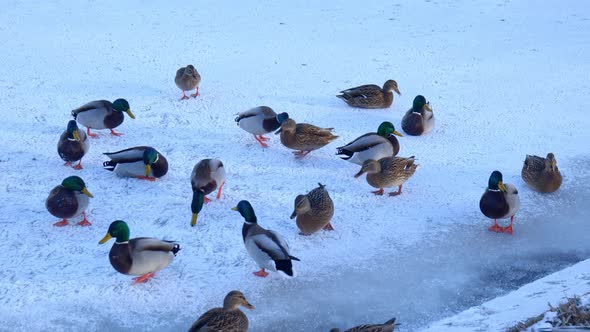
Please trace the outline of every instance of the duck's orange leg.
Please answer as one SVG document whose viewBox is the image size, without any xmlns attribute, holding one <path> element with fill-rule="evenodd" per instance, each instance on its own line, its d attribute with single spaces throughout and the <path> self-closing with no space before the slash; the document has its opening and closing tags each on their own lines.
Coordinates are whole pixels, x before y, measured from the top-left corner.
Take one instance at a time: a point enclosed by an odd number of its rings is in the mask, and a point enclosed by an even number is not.
<svg viewBox="0 0 590 332">
<path fill-rule="evenodd" d="M 216 198 L 219 200 L 221 196 L 223 187 L 224 187 L 225 183 L 225 181 L 224 181 L 219 188 L 218 191 Z"/>
<path fill-rule="evenodd" d="M 372 193 L 376 194 L 374 195 L 378 195 L 380 196 L 384 194 L 384 190 L 385 189 L 381 188 L 380 189 L 376 191 L 372 191 Z"/>
<path fill-rule="evenodd" d="M 493 224 L 490 228 L 489 226 L 489 231 L 497 232 L 501 232 L 502 227 L 499 226 L 496 219 L 494 219 L 494 226 Z"/>
<path fill-rule="evenodd" d="M 139 283 L 144 283 L 148 281 L 150 279 L 155 276 L 155 272 L 150 272 L 138 277 L 132 279 L 134 280 L 133 285 L 135 285 Z"/>
<path fill-rule="evenodd" d="M 268 146 L 264 141 L 259 138 L 259 135 L 254 135 L 255 138 L 263 148 L 269 147 Z"/>
<path fill-rule="evenodd" d="M 152 182 L 156 180 L 156 178 L 154 177 L 139 176 L 136 178 L 143 180 L 152 181 Z"/>
<path fill-rule="evenodd" d="M 65 219 L 63 219 L 59 222 L 54 223 L 53 226 L 60 227 L 61 227 L 65 226 L 69 224 L 68 220 L 64 218 Z"/>
<path fill-rule="evenodd" d="M 324 230 L 333 231 L 334 229 L 330 222 L 323 228 Z"/>
<path fill-rule="evenodd" d="M 311 152 L 312 151 L 294 151 L 296 152 L 292 152 L 296 155 L 296 158 L 301 159 L 305 157 L 305 156 Z"/>
<path fill-rule="evenodd" d="M 90 132 L 90 127 L 87 127 L 87 136 L 94 138 L 97 138 L 98 136 L 99 135 Z"/>
<path fill-rule="evenodd" d="M 92 225 L 88 220 L 86 216 L 86 214 L 87 213 L 83 212 L 83 220 L 78 223 L 79 226 L 90 226 Z"/>
<path fill-rule="evenodd" d="M 83 168 L 81 164 L 81 159 L 78 164 L 74 166 L 73 165 L 73 169 L 80 170 Z"/>
<path fill-rule="evenodd" d="M 199 87 L 197 86 L 195 94 L 191 94 L 191 97 L 195 97 L 195 99 L 198 95 L 199 97 Z"/>
<path fill-rule="evenodd" d="M 263 278 L 268 276 L 269 275 L 268 271 L 267 273 L 263 267 L 260 271 L 254 272 L 252 273 L 255 275 L 259 277 L 263 277 Z"/>
<path fill-rule="evenodd" d="M 402 185 L 400 185 L 397 192 L 391 192 L 390 191 L 389 196 L 396 196 L 401 194 L 402 192 Z"/>
<path fill-rule="evenodd" d="M 507 234 L 513 235 L 513 224 L 514 216 L 511 216 L 510 223 L 510 225 L 506 227 L 501 227 L 500 231 L 504 233 L 509 233 Z"/>
<path fill-rule="evenodd" d="M 111 135 L 116 136 L 121 136 L 125 134 L 117 132 L 112 129 L 110 129 Z"/>
</svg>

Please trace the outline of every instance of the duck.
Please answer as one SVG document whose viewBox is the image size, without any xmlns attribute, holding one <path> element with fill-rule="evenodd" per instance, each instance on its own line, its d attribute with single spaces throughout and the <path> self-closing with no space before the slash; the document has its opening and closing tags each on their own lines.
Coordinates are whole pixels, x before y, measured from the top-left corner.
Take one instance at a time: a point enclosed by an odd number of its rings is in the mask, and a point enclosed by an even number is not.
<svg viewBox="0 0 590 332">
<path fill-rule="evenodd" d="M 264 270 L 270 270 L 275 272 L 279 271 L 290 277 L 294 277 L 294 272 L 292 266 L 292 260 L 301 261 L 289 253 L 289 247 L 287 243 L 281 235 L 274 231 L 265 229 L 258 224 L 256 216 L 252 206 L 247 200 L 241 200 L 236 207 L 232 208 L 233 211 L 238 211 L 244 219 L 244 223 L 242 229 L 242 236 L 247 251 L 261 269 L 253 274 L 259 277 L 266 277 L 270 274 Z"/>
<path fill-rule="evenodd" d="M 362 135 L 346 145 L 337 148 L 337 154 L 342 159 L 355 164 L 361 165 L 368 159 L 378 160 L 384 157 L 396 156 L 399 152 L 400 148 L 400 144 L 395 136 L 403 137 L 403 135 L 397 131 L 391 122 L 386 121 L 381 123 L 378 128 L 376 133 L 373 132 Z"/>
<path fill-rule="evenodd" d="M 527 155 L 521 172 L 522 177 L 529 187 L 536 191 L 544 193 L 550 193 L 555 191 L 562 185 L 562 176 L 557 166 L 557 162 L 553 153 L 548 153 L 545 158 L 534 155 Z"/>
<path fill-rule="evenodd" d="M 423 95 L 419 95 L 414 98 L 412 108 L 406 112 L 402 119 L 402 128 L 405 133 L 412 136 L 419 136 L 432 130 L 434 123 L 433 111 Z"/>
<path fill-rule="evenodd" d="M 380 86 L 372 84 L 359 86 L 341 91 L 337 97 L 345 101 L 349 106 L 368 109 L 378 109 L 389 108 L 392 104 L 394 99 L 393 90 L 399 95 L 402 95 L 398 88 L 398 83 L 394 80 L 387 80 L 384 84 L 382 89 Z"/>
<path fill-rule="evenodd" d="M 196 322 L 190 327 L 189 332 L 247 332 L 249 323 L 248 318 L 239 308 L 241 306 L 251 310 L 256 308 L 248 302 L 242 292 L 235 290 L 228 292 L 224 299 L 223 307 L 214 308 L 209 310 L 198 318 Z"/>
<path fill-rule="evenodd" d="M 503 176 L 500 171 L 494 170 L 489 177 L 488 185 L 480 200 L 480 211 L 487 217 L 494 220 L 494 225 L 489 228 L 489 231 L 513 234 L 513 225 L 514 217 L 520 206 L 520 200 L 518 195 L 518 191 L 514 185 L 503 182 Z M 499 226 L 496 219 L 504 219 L 506 218 L 510 218 L 510 225 L 506 227 Z"/>
<path fill-rule="evenodd" d="M 297 124 L 293 119 L 289 118 L 283 121 L 280 129 L 275 133 L 280 135 L 281 143 L 286 147 L 295 150 L 299 150 L 294 152 L 297 158 L 303 158 L 310 152 L 326 145 L 338 138 L 340 136 L 333 135 L 332 132 L 333 128 L 322 128 L 306 123 L 301 123 Z"/>
<path fill-rule="evenodd" d="M 106 170 L 113 171 L 120 177 L 133 177 L 150 181 L 154 181 L 167 173 L 168 169 L 168 163 L 166 159 L 162 154 L 152 147 L 146 146 L 138 146 L 115 152 L 108 152 L 103 154 L 112 159 L 103 163 L 103 166 Z"/>
<path fill-rule="evenodd" d="M 400 325 L 395 323 L 396 318 L 393 318 L 382 324 L 372 324 L 360 325 L 346 330 L 343 332 L 393 332 L 396 325 Z M 338 328 L 334 328 L 329 331 L 332 332 L 339 332 L 342 331 Z"/>
<path fill-rule="evenodd" d="M 95 139 L 98 135 L 90 132 L 90 129 L 110 129 L 111 135 L 116 136 L 120 136 L 124 134 L 112 130 L 122 124 L 124 120 L 123 112 L 127 113 L 130 118 L 135 119 L 135 115 L 131 111 L 128 101 L 124 99 L 117 99 L 113 102 L 101 100 L 92 101 L 70 112 L 76 121 L 87 128 L 87 135 Z"/>
<path fill-rule="evenodd" d="M 69 219 L 82 215 L 84 219 L 77 224 L 81 226 L 90 226 L 91 224 L 88 220 L 85 211 L 89 204 L 89 198 L 94 197 L 88 190 L 84 181 L 79 176 L 69 176 L 63 180 L 61 184 L 53 188 L 50 192 L 45 202 L 46 209 L 54 216 L 62 219 L 61 221 L 53 224 L 54 226 L 61 227 L 65 226 L 69 224 L 68 219 Z"/>
<path fill-rule="evenodd" d="M 279 114 L 275 113 L 273 109 L 267 106 L 259 106 L 249 110 L 239 113 L 235 120 L 240 128 L 253 135 L 257 142 L 264 148 L 268 147 L 268 143 L 264 143 L 269 140 L 269 138 L 262 136 L 278 129 L 283 121 L 289 118 L 288 113 L 284 112 Z"/>
<path fill-rule="evenodd" d="M 301 231 L 300 235 L 310 235 L 322 229 L 329 230 L 335 230 L 331 224 L 331 220 L 334 214 L 334 207 L 333 202 L 328 192 L 325 188 L 325 185 L 318 183 L 319 186 L 305 195 L 298 195 L 295 199 L 294 206 L 294 210 L 291 215 L 290 220 L 296 218 L 296 224 Z"/>
<path fill-rule="evenodd" d="M 226 173 L 223 163 L 217 159 L 203 159 L 195 165 L 191 174 L 191 184 L 193 192 L 193 196 L 191 205 L 192 215 L 191 226 L 196 226 L 198 214 L 201 211 L 204 203 L 209 203 L 210 199 L 205 196 L 216 190 L 218 190 L 216 199 L 220 199 L 226 178 Z"/>
<path fill-rule="evenodd" d="M 77 165 L 73 166 L 73 168 L 78 170 L 82 169 L 81 160 L 88 153 L 90 145 L 85 132 L 79 129 L 75 120 L 70 120 L 65 131 L 61 135 L 58 141 L 57 150 L 59 155 L 65 162 L 64 166 L 71 166 L 74 162 L 78 161 Z"/>
<path fill-rule="evenodd" d="M 412 176 L 413 176 L 419 164 L 415 164 L 415 157 L 413 156 L 406 158 L 394 156 L 374 160 L 370 159 L 364 162 L 360 171 L 354 176 L 358 179 L 362 174 L 367 173 L 366 179 L 369 185 L 380 189 L 372 192 L 376 195 L 383 195 L 385 187 L 394 187 L 398 186 L 398 191 L 389 193 L 389 196 L 396 196 L 401 194 L 403 184 Z"/>
<path fill-rule="evenodd" d="M 194 66 L 189 64 L 185 67 L 182 67 L 177 70 L 175 77 L 175 82 L 178 88 L 182 90 L 183 94 L 181 100 L 188 99 L 190 98 L 185 94 L 185 91 L 190 91 L 196 89 L 196 93 L 189 96 L 193 97 L 197 97 L 199 94 L 199 85 L 201 81 L 201 77 L 197 70 L 196 70 Z"/>
<path fill-rule="evenodd" d="M 116 220 L 111 223 L 105 236 L 98 243 L 103 244 L 112 238 L 115 238 L 115 242 L 111 248 L 109 255 L 109 261 L 113 268 L 118 272 L 125 275 L 136 275 L 140 277 L 133 278 L 135 284 L 146 282 L 150 279 L 155 276 L 156 272 L 165 268 L 172 262 L 180 249 L 180 245 L 174 241 L 168 241 L 145 237 L 129 239 L 130 233 L 128 224 L 124 221 L 120 220 Z"/>
</svg>

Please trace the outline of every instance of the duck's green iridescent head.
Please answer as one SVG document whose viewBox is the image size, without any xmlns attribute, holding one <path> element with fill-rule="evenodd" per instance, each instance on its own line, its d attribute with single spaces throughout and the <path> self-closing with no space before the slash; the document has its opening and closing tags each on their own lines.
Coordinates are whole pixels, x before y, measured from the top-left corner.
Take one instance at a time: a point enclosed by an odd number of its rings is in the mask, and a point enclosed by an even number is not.
<svg viewBox="0 0 590 332">
<path fill-rule="evenodd" d="M 428 102 L 427 102 L 425 97 L 421 95 L 418 95 L 414 98 L 413 103 L 413 110 L 418 112 L 424 110 L 422 109 L 426 109 L 428 111 L 432 111 Z"/>
<path fill-rule="evenodd" d="M 99 244 L 103 244 L 112 238 L 115 238 L 117 243 L 121 243 L 124 242 L 129 241 L 129 234 L 130 232 L 127 223 L 121 220 L 116 220 L 110 224 L 109 228 L 106 235 L 99 241 Z"/>
<path fill-rule="evenodd" d="M 79 136 L 77 123 L 75 120 L 71 120 L 68 122 L 67 129 L 67 138 L 70 140 L 78 141 L 80 140 L 80 136 Z"/>
<path fill-rule="evenodd" d="M 150 147 L 149 147 L 144 151 L 143 156 L 143 161 L 145 165 L 145 176 L 147 177 L 150 175 L 151 171 L 151 165 L 153 165 L 159 158 L 158 153 L 154 148 Z"/>
<path fill-rule="evenodd" d="M 279 114 L 278 114 L 276 118 L 280 125 L 283 121 L 289 118 L 289 117 L 288 113 L 284 112 Z"/>
<path fill-rule="evenodd" d="M 69 177 L 68 177 L 63 180 L 61 185 L 67 189 L 74 191 L 78 191 L 83 193 L 89 197 L 93 197 L 93 195 L 88 191 L 84 182 L 80 177 L 76 176 L 71 176 Z"/>
<path fill-rule="evenodd" d="M 401 137 L 403 136 L 401 133 L 397 132 L 394 126 L 391 122 L 382 122 L 378 128 L 377 133 L 381 136 L 386 138 L 393 134 Z"/>
<path fill-rule="evenodd" d="M 241 200 L 236 207 L 232 208 L 233 211 L 238 211 L 244 218 L 246 222 L 255 223 L 257 222 L 257 219 L 253 209 L 251 205 L 248 201 L 244 200 Z"/>
<path fill-rule="evenodd" d="M 203 191 L 201 190 L 197 190 L 193 192 L 193 196 L 191 205 L 192 215 L 191 226 L 195 226 L 197 222 L 198 214 L 202 209 L 204 202 L 204 198 L 205 196 Z"/>
<path fill-rule="evenodd" d="M 506 192 L 506 188 L 504 184 L 503 183 L 503 178 L 502 173 L 496 170 L 492 172 L 490 176 L 488 185 L 488 189 L 495 190 L 500 190 L 504 192 Z"/>
<path fill-rule="evenodd" d="M 135 119 L 135 117 L 133 113 L 131 112 L 129 103 L 124 99 L 118 99 L 113 102 L 113 109 L 120 112 L 125 112 L 133 119 Z"/>
</svg>

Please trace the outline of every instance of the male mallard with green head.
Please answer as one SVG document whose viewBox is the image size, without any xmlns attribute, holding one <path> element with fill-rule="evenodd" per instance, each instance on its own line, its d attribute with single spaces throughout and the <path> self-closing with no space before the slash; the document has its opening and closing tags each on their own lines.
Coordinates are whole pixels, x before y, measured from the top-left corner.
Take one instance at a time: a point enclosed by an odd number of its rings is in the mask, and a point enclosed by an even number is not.
<svg viewBox="0 0 590 332">
<path fill-rule="evenodd" d="M 360 171 L 354 176 L 358 179 L 362 174 L 367 173 L 366 180 L 368 184 L 376 188 L 380 189 L 372 192 L 376 195 L 384 195 L 384 188 L 398 187 L 398 191 L 389 193 L 389 196 L 396 196 L 401 194 L 403 184 L 412 176 L 419 165 L 414 163 L 415 159 L 414 156 L 407 158 L 392 156 L 394 157 L 387 157 L 376 160 L 370 159 L 364 162 Z"/>
<path fill-rule="evenodd" d="M 109 153 L 103 153 L 112 160 L 103 163 L 105 170 L 114 171 L 119 177 L 133 177 L 145 180 L 154 181 L 167 173 L 168 169 L 168 163 L 165 157 L 154 148 L 147 146 L 138 146 L 115 152 Z"/>
<path fill-rule="evenodd" d="M 197 321 L 193 324 L 189 330 L 189 332 L 247 332 L 249 323 L 247 316 L 238 308 L 242 306 L 253 311 L 255 307 L 248 302 L 242 292 L 234 290 L 228 293 L 225 298 L 222 308 L 215 308 L 211 309 L 199 317 Z"/>
<path fill-rule="evenodd" d="M 434 127 L 434 120 L 433 111 L 423 95 L 417 95 L 414 100 L 412 109 L 408 110 L 402 119 L 402 129 L 408 134 L 414 136 L 418 136 L 428 132 Z"/>
<path fill-rule="evenodd" d="M 399 95 L 402 95 L 398 88 L 398 83 L 394 80 L 389 80 L 384 83 L 383 88 L 377 85 L 364 85 L 341 91 L 341 95 L 337 95 L 337 97 L 345 101 L 349 106 L 370 109 L 389 108 L 392 104 L 394 99 L 393 90 Z"/>
<path fill-rule="evenodd" d="M 192 215 L 191 226 L 195 226 L 197 222 L 198 214 L 202 209 L 204 203 L 210 202 L 210 199 L 205 196 L 217 190 L 218 190 L 216 199 L 220 199 L 223 187 L 225 183 L 226 177 L 225 169 L 223 163 L 217 159 L 203 159 L 196 164 L 191 174 L 191 184 L 193 192 L 193 196 L 191 205 Z"/>
<path fill-rule="evenodd" d="M 110 129 L 112 135 L 117 136 L 123 135 L 122 133 L 118 133 L 112 130 L 122 124 L 124 120 L 123 112 L 127 113 L 132 119 L 135 119 L 135 115 L 131 112 L 129 104 L 125 99 L 117 99 L 112 103 L 106 100 L 99 100 L 90 102 L 72 111 L 72 115 L 76 121 L 86 127 L 87 127 L 87 135 L 94 138 L 99 136 L 90 132 L 90 129 Z"/>
<path fill-rule="evenodd" d="M 84 219 L 77 224 L 81 226 L 89 226 L 92 224 L 87 220 L 85 210 L 87 209 L 89 202 L 89 198 L 94 196 L 88 191 L 84 182 L 79 176 L 71 176 L 64 179 L 61 184 L 51 190 L 46 200 L 45 205 L 48 211 L 54 216 L 62 219 L 62 221 L 54 223 L 54 226 L 65 226 L 69 224 L 67 219 L 82 215 Z"/>
<path fill-rule="evenodd" d="M 393 332 L 395 327 L 396 326 L 401 325 L 395 323 L 396 318 L 394 318 L 382 324 L 368 324 L 357 326 L 346 330 L 343 332 Z M 339 332 L 342 331 L 338 328 L 334 328 L 329 331 L 332 332 Z"/>
<path fill-rule="evenodd" d="M 264 270 L 279 271 L 291 277 L 294 275 L 292 267 L 292 260 L 300 261 L 299 259 L 289 254 L 289 246 L 282 236 L 271 230 L 264 229 L 257 223 L 257 219 L 251 204 L 244 200 L 239 202 L 237 206 L 231 209 L 234 211 L 238 211 L 244 219 L 244 223 L 242 229 L 243 240 L 247 251 L 262 270 L 252 273 L 260 277 L 265 277 L 269 274 Z"/>
<path fill-rule="evenodd" d="M 264 142 L 269 140 L 269 138 L 262 136 L 278 129 L 283 121 L 289 118 L 289 114 L 284 112 L 277 115 L 270 107 L 264 106 L 260 106 L 244 112 L 239 113 L 235 120 L 240 128 L 252 134 L 262 147 L 268 147 L 268 145 Z"/>
<path fill-rule="evenodd" d="M 513 234 L 513 224 L 514 216 L 519 209 L 520 205 L 520 201 L 517 190 L 512 184 L 504 183 L 502 173 L 498 171 L 493 171 L 488 182 L 488 186 L 480 200 L 480 210 L 485 216 L 494 220 L 494 225 L 489 228 L 490 231 Z M 506 227 L 499 226 L 496 219 L 504 219 L 506 218 L 510 218 L 510 225 Z"/>
<path fill-rule="evenodd" d="M 344 146 L 337 148 L 338 152 L 336 153 L 343 159 L 356 164 L 361 165 L 368 159 L 378 160 L 385 157 L 396 156 L 401 148 L 395 135 L 402 136 L 395 128 L 391 122 L 382 122 L 378 128 L 377 133 L 368 133 L 359 137 L 353 141 Z"/>
<path fill-rule="evenodd" d="M 121 220 L 118 220 L 111 223 L 107 233 L 98 243 L 103 244 L 112 238 L 116 239 L 109 253 L 109 260 L 114 269 L 118 272 L 127 275 L 138 275 L 139 277 L 133 278 L 135 284 L 147 281 L 154 276 L 156 272 L 168 266 L 173 260 L 180 248 L 179 244 L 172 241 L 168 241 L 144 237 L 129 239 L 130 233 L 127 223 Z"/>
<path fill-rule="evenodd" d="M 332 134 L 333 128 L 322 128 L 306 123 L 301 123 L 297 124 L 294 120 L 289 118 L 284 120 L 281 125 L 281 128 L 275 133 L 280 135 L 281 143 L 288 148 L 299 151 L 293 152 L 297 158 L 303 158 L 310 152 L 326 145 L 339 137 Z"/>
<path fill-rule="evenodd" d="M 325 188 L 325 185 L 318 183 L 319 187 L 312 190 L 305 195 L 298 195 L 295 199 L 294 210 L 290 217 L 292 219 L 296 218 L 296 224 L 301 231 L 300 235 L 309 235 L 318 231 L 321 229 L 330 230 L 335 230 L 331 224 L 331 220 L 334 214 L 334 207 L 333 202 L 328 192 Z"/>
<path fill-rule="evenodd" d="M 196 89 L 196 93 L 189 96 L 193 97 L 197 97 L 199 94 L 199 85 L 201 81 L 201 77 L 200 75 L 193 65 L 187 65 L 186 67 L 182 67 L 177 70 L 175 77 L 175 82 L 178 88 L 182 90 L 183 94 L 181 100 L 188 99 L 190 98 L 185 94 L 185 91 L 190 91 Z"/>
<path fill-rule="evenodd" d="M 533 190 L 544 193 L 550 193 L 555 191 L 562 185 L 562 176 L 557 166 L 557 162 L 553 153 L 548 153 L 546 158 L 533 155 L 527 155 L 521 172 L 521 175 L 523 179 Z"/>
<path fill-rule="evenodd" d="M 61 135 L 58 142 L 57 148 L 59 156 L 65 161 L 65 166 L 71 166 L 73 162 L 79 161 L 77 165 L 73 166 L 74 169 L 82 169 L 81 160 L 88 151 L 89 149 L 89 142 L 86 133 L 78 128 L 75 120 L 71 120 L 68 122 L 67 129 Z"/>
</svg>

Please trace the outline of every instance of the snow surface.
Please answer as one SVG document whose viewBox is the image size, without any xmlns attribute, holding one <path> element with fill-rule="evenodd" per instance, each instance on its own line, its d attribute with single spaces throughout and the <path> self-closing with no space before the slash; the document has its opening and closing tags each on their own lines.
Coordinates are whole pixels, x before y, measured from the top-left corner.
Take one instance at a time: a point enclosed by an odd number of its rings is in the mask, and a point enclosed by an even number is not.
<svg viewBox="0 0 590 332">
<path fill-rule="evenodd" d="M 220 304 L 227 291 L 239 288 L 257 309 L 248 312 L 252 331 L 325 331 L 334 326 L 347 327 L 397 317 L 407 332 L 490 299 L 590 256 L 587 216 L 590 195 L 588 162 L 590 71 L 590 18 L 587 1 L 461 1 L 388 2 L 244 1 L 238 3 L 154 1 L 64 1 L 41 2 L 4 0 L 0 13 L 1 74 L 0 79 L 0 158 L 2 210 L 0 233 L 0 330 L 41 330 L 185 331 L 203 311 Z M 358 167 L 334 157 L 336 147 L 376 128 L 385 119 L 397 125 L 417 94 L 425 95 L 435 110 L 436 128 L 425 137 L 402 137 L 400 156 L 415 155 L 421 166 L 399 197 L 374 197 L 364 179 L 353 179 Z M 149 283 L 130 287 L 130 277 L 115 273 L 108 261 L 109 245 L 96 244 L 115 218 L 129 222 L 132 236 L 151 236 L 180 241 L 182 248 L 176 260 Z M 68 122 L 70 110 L 92 100 L 127 98 L 137 119 L 127 119 L 119 129 L 127 135 L 117 138 L 103 132 L 92 144 L 82 172 L 63 167 L 56 151 L 56 141 Z M 299 161 L 272 135 L 271 148 L 263 149 L 234 123 L 234 113 L 265 104 L 298 120 L 333 128 L 341 139 Z M 241 198 L 251 201 L 262 225 L 282 233 L 301 262 L 295 262 L 296 279 L 252 277 L 256 267 L 244 249 L 241 237 L 242 217 L 230 210 Z M 490 222 L 479 211 L 478 202 L 493 169 L 503 171 L 504 179 L 519 188 L 522 202 L 513 237 L 486 232 Z M 54 219 L 43 207 L 48 192 L 66 176 L 80 175 L 94 195 L 88 212 L 92 227 L 53 228 Z M 170 173 L 154 183 L 119 178 L 102 169 L 103 153 L 138 145 L 151 145 L 163 152 L 170 162 Z M 334 231 L 301 238 L 290 216 L 295 196 L 313 189 L 319 181 L 327 185 L 335 204 Z M 190 228 L 190 172 L 195 163 L 209 157 L 222 159 L 229 175 L 223 198 L 204 207 L 196 228 Z M 560 191 L 542 196 L 525 187 L 519 173 L 526 153 L 543 155 L 554 151 L 565 179 Z M 381 84 L 388 79 L 397 79 L 402 94 L 387 111 L 351 109 L 334 96 L 340 90 L 362 84 Z M 173 80 L 176 69 L 192 62 L 202 75 L 201 97 L 183 102 Z"/>
</svg>

